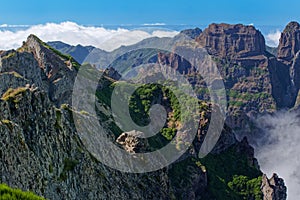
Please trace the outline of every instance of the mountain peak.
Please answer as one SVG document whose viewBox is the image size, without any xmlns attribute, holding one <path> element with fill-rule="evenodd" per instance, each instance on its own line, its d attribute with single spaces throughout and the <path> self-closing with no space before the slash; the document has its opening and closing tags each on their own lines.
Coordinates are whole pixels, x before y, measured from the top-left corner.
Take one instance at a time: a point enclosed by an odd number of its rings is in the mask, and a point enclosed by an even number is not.
<svg viewBox="0 0 300 200">
<path fill-rule="evenodd" d="M 265 40 L 261 32 L 254 27 L 250 25 L 246 25 L 238 24 L 234 25 L 223 23 L 219 24 L 213 23 L 200 34 L 196 39 L 200 44 L 207 49 L 209 54 L 222 58 L 230 58 L 232 59 L 263 55 L 266 49 L 265 44 Z"/>
<path fill-rule="evenodd" d="M 295 56 L 300 49 L 300 26 L 298 22 L 290 22 L 285 28 L 281 36 L 278 49 L 278 57 L 279 59 L 284 61 L 288 64 L 291 64 L 292 61 Z"/>
<path fill-rule="evenodd" d="M 197 27 L 198 28 L 191 29 L 187 29 L 180 32 L 180 34 L 183 34 L 191 38 L 192 39 L 194 39 L 199 36 L 202 32 L 202 31 L 201 29 Z"/>
<path fill-rule="evenodd" d="M 27 38 L 27 41 L 33 40 L 37 41 L 41 43 L 43 43 L 42 40 L 35 35 L 34 34 L 30 34 Z"/>
<path fill-rule="evenodd" d="M 67 67 L 71 69 L 74 68 L 78 70 L 79 66 L 78 62 L 74 60 L 71 56 L 63 54 L 50 46 L 35 35 L 31 34 L 27 37 L 27 38 L 26 42 L 24 42 L 22 47 L 17 50 L 20 52 L 26 52 L 33 53 L 34 56 L 38 62 L 40 67 L 44 69 L 47 68 L 45 64 L 51 60 L 54 60 L 58 66 L 61 65 L 67 65 Z"/>
<path fill-rule="evenodd" d="M 30 34 L 27 38 L 28 39 L 24 42 L 23 43 L 22 47 L 17 50 L 20 51 L 27 51 L 27 53 L 31 49 L 38 46 L 41 47 L 41 46 L 45 46 L 45 43 L 39 38 L 35 35 L 34 34 Z"/>
<path fill-rule="evenodd" d="M 300 29 L 300 24 L 298 22 L 293 21 L 289 23 L 288 23 L 283 32 L 286 33 L 284 32 L 289 32 L 294 31 Z"/>
</svg>

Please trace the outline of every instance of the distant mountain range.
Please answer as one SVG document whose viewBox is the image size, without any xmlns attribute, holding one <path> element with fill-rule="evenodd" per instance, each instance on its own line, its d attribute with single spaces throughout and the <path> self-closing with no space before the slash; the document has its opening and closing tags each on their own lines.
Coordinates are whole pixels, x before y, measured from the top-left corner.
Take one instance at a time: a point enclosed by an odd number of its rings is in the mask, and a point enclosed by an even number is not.
<svg viewBox="0 0 300 200">
<path fill-rule="evenodd" d="M 168 45 L 172 39 L 168 38 L 150 38 L 129 46 L 123 46 L 111 52 L 106 51 L 92 46 L 84 46 L 80 45 L 74 46 L 64 43 L 60 41 L 56 41 L 48 42 L 49 45 L 56 49 L 65 54 L 70 55 L 76 59 L 81 64 L 85 62 L 87 63 L 94 64 L 99 68 L 103 68 L 110 64 L 113 60 L 122 55 L 134 49 L 142 48 L 146 45 L 151 44 L 157 46 L 159 43 L 162 48 Z M 188 29 L 181 31 L 180 35 L 184 35 L 189 38 L 194 39 L 203 31 L 198 28 L 193 29 Z M 277 47 L 272 47 L 266 46 L 266 50 L 270 53 L 276 56 L 277 52 Z M 174 38 L 176 39 L 172 41 L 178 40 L 178 38 Z"/>
<path fill-rule="evenodd" d="M 298 70 L 295 64 L 284 62 L 281 57 L 282 49 L 291 48 L 292 44 L 283 44 L 283 38 L 277 48 L 266 46 L 264 38 L 260 31 L 256 30 L 253 26 L 235 25 L 231 26 L 226 24 L 212 24 L 203 32 L 199 28 L 184 30 L 179 35 L 174 38 L 149 38 L 130 46 L 123 46 L 111 52 L 107 52 L 93 47 L 72 46 L 58 42 L 49 42 L 48 44 L 54 48 L 64 53 L 72 56 L 80 63 L 86 62 L 94 65 L 98 68 L 114 67 L 119 73 L 123 73 L 133 68 L 142 64 L 158 62 L 158 54 L 159 50 L 150 48 L 148 46 L 155 46 L 162 50 L 166 47 L 170 48 L 176 46 L 175 41 L 196 39 L 215 59 L 219 69 L 225 81 L 226 89 L 228 89 L 229 110 L 233 113 L 229 116 L 236 116 L 236 118 L 228 120 L 232 127 L 242 128 L 249 127 L 249 124 L 245 124 L 235 123 L 236 120 L 246 122 L 245 117 L 255 114 L 285 108 L 292 108 L 295 104 L 300 85 L 294 82 L 294 76 L 298 76 Z M 289 34 L 290 31 L 295 31 L 290 26 L 298 27 L 292 22 L 285 28 L 283 36 Z M 204 87 L 198 81 L 199 88 Z M 202 99 L 205 94 L 200 94 Z M 241 116 L 241 113 L 246 113 L 246 115 Z M 293 38 L 288 39 L 292 42 Z"/>
</svg>

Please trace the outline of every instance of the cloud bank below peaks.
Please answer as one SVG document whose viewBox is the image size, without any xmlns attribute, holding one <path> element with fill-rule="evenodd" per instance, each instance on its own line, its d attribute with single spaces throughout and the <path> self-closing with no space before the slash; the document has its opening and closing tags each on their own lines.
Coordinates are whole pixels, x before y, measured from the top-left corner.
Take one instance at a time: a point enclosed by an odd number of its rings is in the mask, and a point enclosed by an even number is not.
<svg viewBox="0 0 300 200">
<path fill-rule="evenodd" d="M 4 29 L 0 30 L 0 49 L 3 50 L 14 49 L 20 47 L 22 44 L 30 34 L 34 34 L 44 41 L 61 41 L 68 44 L 72 45 L 76 45 L 80 44 L 84 46 L 91 45 L 99 48 L 104 50 L 111 51 L 123 45 L 129 45 L 134 44 L 144 39 L 152 37 L 173 37 L 179 32 L 175 31 L 166 29 L 138 29 L 130 30 L 122 28 L 115 29 L 107 29 L 102 27 L 86 26 L 79 25 L 73 22 L 69 22 L 55 23 L 51 23 L 36 25 L 17 30 Z M 1 28 L 9 27 L 9 25 L 6 25 Z"/>
</svg>

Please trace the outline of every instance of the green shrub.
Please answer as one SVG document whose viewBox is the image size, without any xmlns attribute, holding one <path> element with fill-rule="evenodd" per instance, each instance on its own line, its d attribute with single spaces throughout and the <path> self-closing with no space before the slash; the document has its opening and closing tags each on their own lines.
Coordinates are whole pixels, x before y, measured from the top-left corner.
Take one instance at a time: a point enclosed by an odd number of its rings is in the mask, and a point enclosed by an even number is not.
<svg viewBox="0 0 300 200">
<path fill-rule="evenodd" d="M 0 184 L 0 199 L 3 200 L 43 200 L 44 198 L 38 196 L 31 192 L 24 192 L 19 189 L 15 189 L 11 188 L 4 184 Z"/>
<path fill-rule="evenodd" d="M 220 154 L 209 154 L 204 158 L 200 160 L 202 164 L 206 167 L 208 175 L 208 190 L 211 196 L 212 196 L 216 199 L 229 200 L 235 199 L 239 200 L 246 199 L 245 196 L 247 197 L 252 196 L 256 198 L 260 195 L 261 178 L 262 174 L 260 170 L 248 165 L 247 155 L 240 153 L 236 146 L 233 146 Z M 235 184 L 238 182 L 240 184 Z"/>
<path fill-rule="evenodd" d="M 161 133 L 166 139 L 170 141 L 171 140 L 172 140 L 174 136 L 175 136 L 177 131 L 176 128 L 163 128 L 161 131 Z"/>
<path fill-rule="evenodd" d="M 235 175 L 232 181 L 228 183 L 229 188 L 231 189 L 240 196 L 244 199 L 253 199 L 258 200 L 262 199 L 262 193 L 260 189 L 261 184 L 262 180 L 262 177 L 255 178 L 251 180 L 246 176 L 239 176 Z"/>
</svg>

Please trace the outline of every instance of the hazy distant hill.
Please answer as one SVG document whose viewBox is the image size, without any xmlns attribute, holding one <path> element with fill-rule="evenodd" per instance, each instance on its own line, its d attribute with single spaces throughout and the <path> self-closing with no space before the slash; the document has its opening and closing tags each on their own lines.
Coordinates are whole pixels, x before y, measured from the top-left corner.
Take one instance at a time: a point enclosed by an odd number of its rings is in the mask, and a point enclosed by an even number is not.
<svg viewBox="0 0 300 200">
<path fill-rule="evenodd" d="M 78 62 L 82 64 L 84 62 L 96 65 L 98 69 L 105 68 L 117 59 L 124 54 L 128 54 L 131 51 L 140 49 L 144 49 L 146 48 L 151 49 L 151 47 L 155 47 L 158 49 L 164 50 L 172 46 L 175 41 L 183 40 L 188 38 L 195 39 L 202 31 L 198 27 L 194 29 L 188 29 L 181 32 L 173 38 L 161 38 L 155 37 L 146 39 L 133 45 L 125 46 L 121 46 L 121 47 L 110 52 L 105 51 L 95 47 L 89 46 L 80 46 L 82 45 L 72 46 L 59 41 L 55 42 L 48 42 L 49 45 L 61 52 L 65 54 L 68 54 L 75 58 Z M 143 56 L 141 56 L 139 60 L 143 60 Z"/>
</svg>

